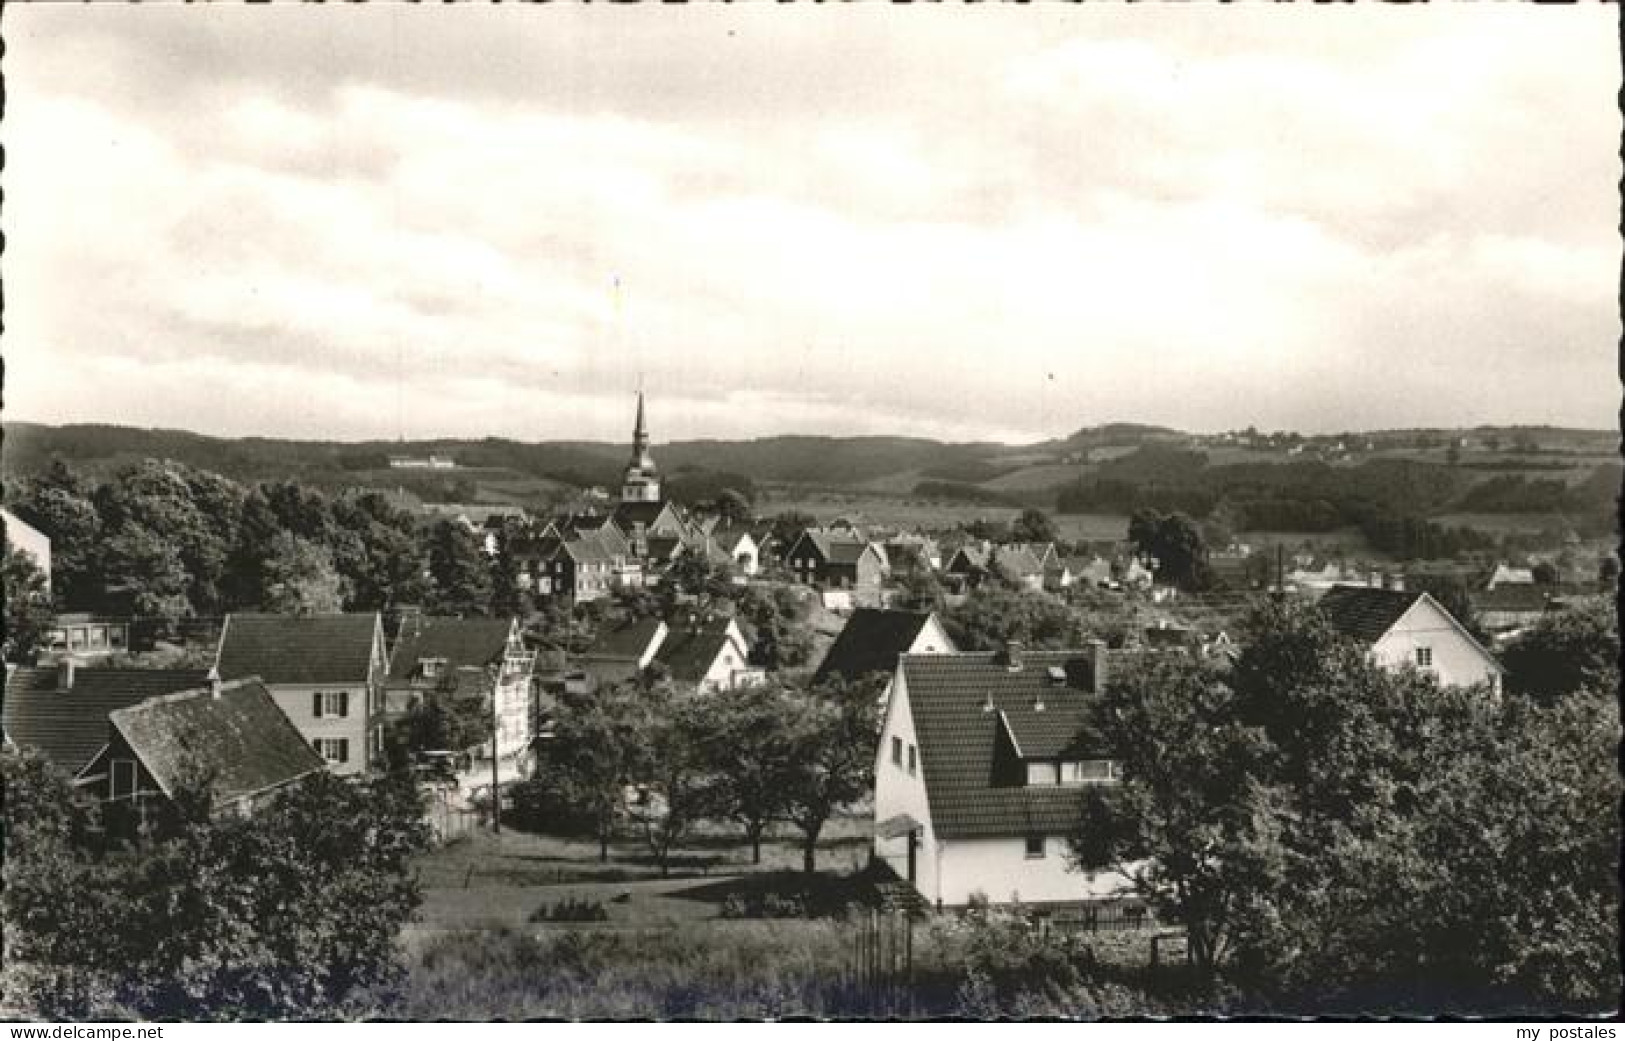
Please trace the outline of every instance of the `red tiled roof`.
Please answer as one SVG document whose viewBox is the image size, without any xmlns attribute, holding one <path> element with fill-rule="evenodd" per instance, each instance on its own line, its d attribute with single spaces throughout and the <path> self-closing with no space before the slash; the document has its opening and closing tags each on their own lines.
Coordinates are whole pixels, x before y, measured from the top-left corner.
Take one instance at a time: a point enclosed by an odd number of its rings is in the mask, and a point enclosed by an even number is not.
<svg viewBox="0 0 1625 1041">
<path fill-rule="evenodd" d="M 210 773 L 217 797 L 227 800 L 264 791 L 324 768 L 324 762 L 308 744 L 258 680 L 250 679 L 223 686 L 218 698 L 207 689 L 158 697 L 111 713 L 109 720 L 166 794 L 173 794 L 185 771 L 196 768 Z"/>
<path fill-rule="evenodd" d="M 206 671 L 191 669 L 144 670 L 77 667 L 71 690 L 59 690 L 57 668 L 16 668 L 6 678 L 2 719 L 7 740 L 20 749 L 34 748 L 69 775 L 77 773 L 107 743 L 109 714 L 152 697 L 199 686 L 206 681 Z"/>
<path fill-rule="evenodd" d="M 361 683 L 369 678 L 379 621 L 377 614 L 355 614 L 296 616 L 240 613 L 229 616 L 222 636 L 217 666 L 222 678 L 227 681 L 256 675 L 269 684 Z"/>
<path fill-rule="evenodd" d="M 996 776 L 998 735 L 1006 724 L 1024 756 L 1044 758 L 1075 752 L 1083 756 L 1100 753 L 1087 724 L 1095 699 L 1093 650 L 1027 652 L 1018 671 L 1011 671 L 994 654 L 904 655 L 902 665 L 933 825 L 938 836 L 947 839 L 1064 832 L 1075 826 L 1086 789 L 1072 786 L 1019 786 L 1003 783 Z M 1127 659 L 1101 649 L 1109 668 L 1122 666 Z M 1050 674 L 1059 669 L 1059 681 Z"/>
</svg>

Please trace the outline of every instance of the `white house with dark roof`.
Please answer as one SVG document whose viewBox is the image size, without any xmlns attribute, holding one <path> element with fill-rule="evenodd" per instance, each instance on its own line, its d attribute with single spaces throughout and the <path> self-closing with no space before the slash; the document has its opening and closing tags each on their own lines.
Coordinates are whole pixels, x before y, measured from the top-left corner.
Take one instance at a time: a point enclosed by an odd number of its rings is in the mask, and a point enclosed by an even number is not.
<svg viewBox="0 0 1625 1041">
<path fill-rule="evenodd" d="M 1117 783 L 1119 770 L 1090 727 L 1090 708 L 1109 677 L 1109 653 L 1101 643 L 1083 650 L 1023 653 L 1017 646 L 995 653 L 903 656 L 899 662 L 881 732 L 876 761 L 874 852 L 933 904 L 957 907 L 980 893 L 993 902 L 1072 903 L 1120 897 L 1127 884 L 1116 874 L 1093 875 L 1069 869 L 1067 844 L 1090 786 Z"/>
<path fill-rule="evenodd" d="M 259 677 L 273 699 L 335 774 L 362 774 L 382 761 L 383 698 L 388 662 L 381 620 L 377 613 L 298 616 L 240 613 L 228 616 L 222 633 L 214 667 L 225 681 Z"/>
<path fill-rule="evenodd" d="M 853 613 L 824 656 L 813 677 L 814 685 L 839 677 L 852 684 L 872 674 L 881 673 L 888 678 L 879 704 L 886 704 L 900 657 L 909 654 L 950 654 L 956 651 L 955 645 L 933 612 L 919 612 L 870 608 L 860 608 Z"/>
<path fill-rule="evenodd" d="M 1327 590 L 1317 605 L 1337 631 L 1367 647 L 1372 660 L 1390 670 L 1411 666 L 1436 678 L 1441 685 L 1458 686 L 1485 684 L 1499 695 L 1504 671 L 1494 656 L 1447 610 L 1425 591 L 1384 589 L 1364 586 L 1336 585 Z"/>
</svg>

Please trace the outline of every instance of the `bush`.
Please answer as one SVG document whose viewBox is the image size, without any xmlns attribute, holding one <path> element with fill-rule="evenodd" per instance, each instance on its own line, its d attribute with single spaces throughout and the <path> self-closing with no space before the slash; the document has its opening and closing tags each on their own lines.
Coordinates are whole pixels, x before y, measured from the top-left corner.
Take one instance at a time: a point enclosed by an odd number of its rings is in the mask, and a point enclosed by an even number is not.
<svg viewBox="0 0 1625 1041">
<path fill-rule="evenodd" d="M 571 897 L 550 905 L 545 903 L 536 908 L 527 919 L 530 923 L 555 922 L 600 922 L 609 920 L 608 911 L 600 901 L 579 900 Z"/>
</svg>

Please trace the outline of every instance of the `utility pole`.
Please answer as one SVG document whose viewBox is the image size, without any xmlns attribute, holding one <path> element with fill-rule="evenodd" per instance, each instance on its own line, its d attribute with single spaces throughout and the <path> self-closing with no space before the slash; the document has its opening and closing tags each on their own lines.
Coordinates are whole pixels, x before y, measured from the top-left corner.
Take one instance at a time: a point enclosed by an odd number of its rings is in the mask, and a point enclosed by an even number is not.
<svg viewBox="0 0 1625 1041">
<path fill-rule="evenodd" d="M 491 739 L 492 813 L 494 833 L 500 835 L 501 831 L 500 818 L 501 804 L 499 784 L 499 744 L 500 720 L 498 695 L 503 665 L 498 665 L 492 673 L 491 696 L 491 705 L 493 729 Z"/>
</svg>

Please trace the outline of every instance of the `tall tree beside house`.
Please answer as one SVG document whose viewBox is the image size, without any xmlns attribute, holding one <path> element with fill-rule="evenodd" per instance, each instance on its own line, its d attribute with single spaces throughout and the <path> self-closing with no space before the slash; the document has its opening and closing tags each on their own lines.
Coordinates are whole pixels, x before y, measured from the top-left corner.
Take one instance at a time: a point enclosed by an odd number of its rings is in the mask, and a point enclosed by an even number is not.
<svg viewBox="0 0 1625 1041">
<path fill-rule="evenodd" d="M 488 699 L 476 697 L 455 697 L 449 692 L 435 692 L 411 706 L 399 719 L 392 722 L 390 739 L 397 744 L 408 754 L 432 751 L 466 752 L 489 741 L 494 728 L 491 707 Z"/>
<path fill-rule="evenodd" d="M 1617 613 L 1612 602 L 1599 598 L 1563 610 L 1545 614 L 1533 627 L 1506 646 L 1501 655 L 1502 666 L 1507 670 L 1506 684 L 1508 691 L 1548 702 L 1564 698 L 1584 688 L 1613 691 L 1619 687 L 1620 642 Z"/>
<path fill-rule="evenodd" d="M 791 787 L 797 780 L 797 706 L 793 695 L 778 687 L 758 685 L 708 696 L 698 705 L 702 722 L 697 731 L 701 754 L 710 773 L 709 806 L 711 814 L 739 822 L 752 849 L 752 864 L 761 863 L 761 841 L 767 825 L 783 816 Z"/>
<path fill-rule="evenodd" d="M 753 519 L 754 513 L 749 499 L 742 493 L 732 488 L 723 488 L 712 501 L 712 510 L 723 524 L 749 524 Z"/>
<path fill-rule="evenodd" d="M 671 852 L 697 822 L 714 808 L 712 766 L 706 754 L 709 730 L 715 721 L 715 712 L 706 695 L 664 695 L 655 702 L 644 703 L 636 721 L 644 756 L 637 795 L 628 808 L 629 816 L 637 823 L 663 877 L 669 877 Z"/>
<path fill-rule="evenodd" d="M 1026 508 L 1011 522 L 1010 536 L 1013 541 L 1031 543 L 1051 543 L 1058 539 L 1059 533 L 1054 521 L 1047 513 L 1037 508 Z"/>
<path fill-rule="evenodd" d="M 107 586 L 96 606 L 116 612 L 173 622 L 190 615 L 192 609 L 188 594 L 189 579 L 177 545 L 158 533 L 142 526 L 125 526 L 105 539 L 102 545 L 102 560 Z"/>
<path fill-rule="evenodd" d="M 665 701 L 658 688 L 645 689 L 634 682 L 600 689 L 592 694 L 565 694 L 560 697 L 546 760 L 536 771 L 535 777 L 517 797 L 526 801 L 533 817 L 544 827 L 583 831 L 599 841 L 600 860 L 606 861 L 616 825 L 625 815 L 625 788 L 641 780 L 647 764 L 647 720 L 650 705 Z"/>
<path fill-rule="evenodd" d="M 52 593 L 58 610 L 84 610 L 96 606 L 102 594 L 103 585 L 100 546 L 101 521 L 91 497 L 91 489 L 62 459 L 55 459 L 44 474 L 21 485 L 14 506 L 21 517 L 52 539 Z"/>
<path fill-rule="evenodd" d="M 1166 921 L 1179 923 L 1187 932 L 1192 960 L 1203 973 L 1211 976 L 1270 893 L 1283 853 L 1270 825 L 1273 793 L 1262 781 L 1263 737 L 1237 719 L 1233 695 L 1199 659 L 1172 655 L 1128 672 L 1108 686 L 1094 717 L 1100 736 L 1122 762 L 1122 783 L 1090 792 L 1071 845 L 1075 862 L 1082 870 L 1116 872 Z"/>
<path fill-rule="evenodd" d="M 336 531 L 334 548 L 335 567 L 347 581 L 350 592 L 345 609 L 353 611 L 381 610 L 399 604 L 423 604 L 427 593 L 427 557 L 416 518 L 377 491 L 350 489 L 333 500 L 331 510 Z"/>
<path fill-rule="evenodd" d="M 483 616 L 489 612 L 491 600 L 491 578 L 480 537 L 460 522 L 443 518 L 430 528 L 428 543 L 428 565 L 434 584 L 430 597 L 432 613 L 461 617 Z"/>
<path fill-rule="evenodd" d="M 220 604 L 219 582 L 223 576 L 242 494 L 237 486 L 216 475 L 202 473 L 174 462 L 150 459 L 122 470 L 95 491 L 93 498 L 102 523 L 106 550 L 106 576 L 110 585 L 123 587 L 138 614 L 175 618 L 189 614 L 213 612 Z M 178 594 L 184 606 L 165 605 L 165 601 Z M 179 589 L 172 593 L 165 587 L 178 583 Z"/>
<path fill-rule="evenodd" d="M 272 538 L 269 554 L 263 564 L 263 586 L 262 609 L 269 612 L 296 615 L 332 614 L 342 611 L 345 598 L 343 581 L 333 565 L 331 554 L 324 548 L 285 531 Z"/>
<path fill-rule="evenodd" d="M 1129 540 L 1139 552 L 1155 559 L 1157 563 L 1156 573 L 1159 581 L 1188 589 L 1204 588 L 1212 579 L 1207 560 L 1207 546 L 1200 528 L 1188 515 L 1177 511 L 1167 514 L 1150 509 L 1140 509 L 1131 516 L 1128 531 Z"/>
<path fill-rule="evenodd" d="M 15 551 L 8 540 L 4 547 L 3 567 L 0 571 L 0 587 L 4 590 L 5 611 L 4 660 L 12 664 L 33 664 L 40 649 L 45 645 L 46 635 L 53 623 L 53 607 L 44 575 L 28 555 Z"/>
<path fill-rule="evenodd" d="M 507 518 L 496 533 L 496 551 L 489 561 L 491 576 L 491 595 L 490 612 L 495 617 L 529 616 L 529 597 L 520 585 L 520 564 L 513 551 L 516 543 L 522 536 L 522 522 L 514 518 Z"/>
<path fill-rule="evenodd" d="M 838 811 L 873 789 L 874 751 L 877 734 L 878 683 L 867 682 L 850 685 L 836 679 L 809 692 L 789 719 L 793 767 L 785 785 L 786 818 L 802 832 L 804 872 L 814 872 L 817 842 L 827 821 Z"/>
</svg>

